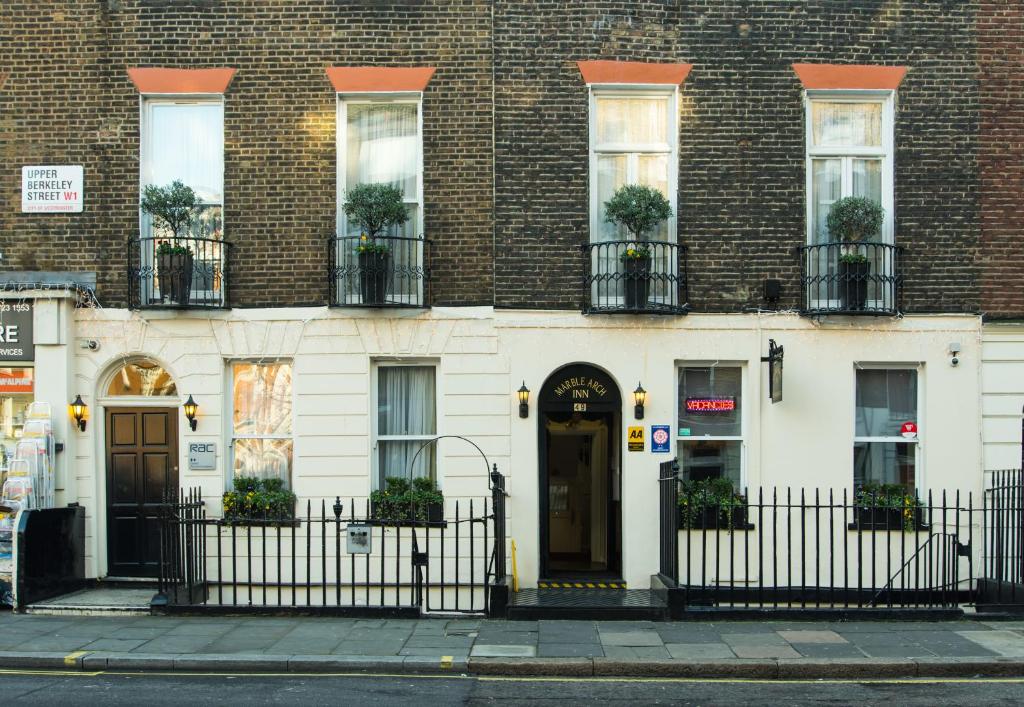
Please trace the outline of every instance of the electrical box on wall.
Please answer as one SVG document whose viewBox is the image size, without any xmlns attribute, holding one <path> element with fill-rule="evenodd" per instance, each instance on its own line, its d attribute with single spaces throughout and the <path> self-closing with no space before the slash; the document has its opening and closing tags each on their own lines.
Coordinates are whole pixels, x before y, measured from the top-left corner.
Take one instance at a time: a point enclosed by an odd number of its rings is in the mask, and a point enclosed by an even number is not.
<svg viewBox="0 0 1024 707">
<path fill-rule="evenodd" d="M 349 525 L 347 529 L 347 552 L 351 554 L 367 554 L 371 553 L 372 542 L 371 527 L 367 525 Z"/>
</svg>

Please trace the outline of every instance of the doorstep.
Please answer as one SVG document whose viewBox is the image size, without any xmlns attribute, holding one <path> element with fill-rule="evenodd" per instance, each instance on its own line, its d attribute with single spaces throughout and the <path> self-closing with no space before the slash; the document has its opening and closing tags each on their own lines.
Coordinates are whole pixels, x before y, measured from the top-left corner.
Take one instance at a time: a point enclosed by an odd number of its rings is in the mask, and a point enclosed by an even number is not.
<svg viewBox="0 0 1024 707">
<path fill-rule="evenodd" d="M 79 615 L 105 615 L 142 616 L 150 614 L 150 603 L 156 591 L 150 586 L 136 587 L 100 586 L 81 590 L 26 606 L 25 613 L 39 615 L 75 616 Z"/>
</svg>

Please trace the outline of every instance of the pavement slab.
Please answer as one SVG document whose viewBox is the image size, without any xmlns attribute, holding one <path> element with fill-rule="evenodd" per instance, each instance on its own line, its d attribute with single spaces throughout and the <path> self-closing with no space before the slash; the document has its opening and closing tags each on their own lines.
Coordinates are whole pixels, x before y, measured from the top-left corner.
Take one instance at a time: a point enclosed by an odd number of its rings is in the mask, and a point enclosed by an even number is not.
<svg viewBox="0 0 1024 707">
<path fill-rule="evenodd" d="M 692 644 L 666 643 L 665 647 L 672 658 L 682 660 L 698 660 L 729 659 L 737 657 L 726 643 L 708 643 Z"/>
<path fill-rule="evenodd" d="M 537 656 L 550 658 L 559 657 L 587 657 L 604 656 L 604 652 L 602 646 L 596 643 L 545 643 L 541 642 L 537 649 Z"/>
<path fill-rule="evenodd" d="M 792 644 L 798 643 L 803 644 L 845 644 L 849 641 L 833 631 L 827 630 L 780 630 L 776 632 L 786 641 Z"/>
<path fill-rule="evenodd" d="M 992 653 L 1006 657 L 1024 657 L 1024 637 L 1015 631 L 1009 630 L 991 630 L 987 631 L 959 631 L 955 634 L 965 639 Z"/>
<path fill-rule="evenodd" d="M 730 646 L 738 658 L 769 658 L 773 659 L 788 658 L 799 658 L 803 656 L 790 646 L 774 645 L 732 644 Z"/>
<path fill-rule="evenodd" d="M 519 657 L 523 658 L 532 657 L 536 657 L 536 647 L 529 645 L 511 645 L 493 644 L 489 645 L 479 643 L 473 646 L 470 655 L 472 657 Z"/>
<path fill-rule="evenodd" d="M 650 630 L 646 630 L 622 632 L 615 632 L 600 630 L 600 637 L 601 642 L 604 646 L 637 647 L 663 647 L 663 641 L 657 632 Z"/>
</svg>

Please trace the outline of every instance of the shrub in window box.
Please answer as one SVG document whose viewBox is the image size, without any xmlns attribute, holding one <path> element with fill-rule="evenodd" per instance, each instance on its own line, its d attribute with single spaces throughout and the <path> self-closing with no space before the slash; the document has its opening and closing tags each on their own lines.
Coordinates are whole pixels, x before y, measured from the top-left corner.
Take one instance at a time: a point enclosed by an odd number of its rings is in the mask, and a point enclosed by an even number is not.
<svg viewBox="0 0 1024 707">
<path fill-rule="evenodd" d="M 295 520 L 296 497 L 293 492 L 284 488 L 284 480 L 277 478 L 243 477 L 234 478 L 233 490 L 223 493 L 223 518 L 225 522 L 239 524 L 268 522 L 275 523 L 287 523 Z"/>
<path fill-rule="evenodd" d="M 390 283 L 391 265 L 390 250 L 386 243 L 379 240 L 389 228 L 406 223 L 409 217 L 408 209 L 404 202 L 402 190 L 392 185 L 383 183 L 367 183 L 354 186 L 346 192 L 343 210 L 351 224 L 360 228 L 362 234 L 356 247 L 356 256 L 358 261 L 360 289 L 363 304 L 382 304 L 386 302 Z"/>
<path fill-rule="evenodd" d="M 159 241 L 156 249 L 158 280 L 159 291 L 162 299 L 180 305 L 188 305 L 193 276 L 193 252 L 188 246 L 173 244 L 167 241 Z"/>
<path fill-rule="evenodd" d="M 842 247 L 838 265 L 838 293 L 842 309 L 852 311 L 863 310 L 867 297 L 868 279 L 870 275 L 870 262 L 856 245 L 880 235 L 884 217 L 884 211 L 880 204 L 867 197 L 847 197 L 838 200 L 831 205 L 826 222 L 830 237 L 841 243 Z"/>
<path fill-rule="evenodd" d="M 923 505 L 917 497 L 900 484 L 888 484 L 866 483 L 857 492 L 854 499 L 855 511 L 855 527 L 861 529 L 913 532 L 924 527 L 923 518 Z"/>
<path fill-rule="evenodd" d="M 178 179 L 163 188 L 152 184 L 145 187 L 140 204 L 142 211 L 152 216 L 156 225 L 171 230 L 172 240 L 160 240 L 155 252 L 158 282 L 161 298 L 177 304 L 187 305 L 192 282 L 193 264 L 192 250 L 186 245 L 181 243 L 182 233 L 186 238 L 193 222 L 199 205 L 195 192 Z"/>
<path fill-rule="evenodd" d="M 722 530 L 749 529 L 747 500 L 745 496 L 737 492 L 729 479 L 716 478 L 696 481 L 686 481 L 682 483 L 679 494 L 680 527 L 688 530 L 697 529 Z"/>
<path fill-rule="evenodd" d="M 385 488 L 371 492 L 371 519 L 384 523 L 397 523 L 416 522 L 439 523 L 443 521 L 443 497 L 432 478 L 417 478 L 410 481 L 403 477 L 386 477 Z"/>
<path fill-rule="evenodd" d="M 620 187 L 604 205 L 606 221 L 626 228 L 634 241 L 620 256 L 624 273 L 624 296 L 626 309 L 646 309 L 649 294 L 651 274 L 651 256 L 649 248 L 644 245 L 644 234 L 673 215 L 669 200 L 660 191 L 645 185 L 633 184 Z"/>
</svg>

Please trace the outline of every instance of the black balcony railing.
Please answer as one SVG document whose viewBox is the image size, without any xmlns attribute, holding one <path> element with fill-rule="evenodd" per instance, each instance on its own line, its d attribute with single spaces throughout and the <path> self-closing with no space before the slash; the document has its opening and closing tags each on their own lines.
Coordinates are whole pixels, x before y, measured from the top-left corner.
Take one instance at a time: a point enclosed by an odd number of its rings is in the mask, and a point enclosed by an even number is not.
<svg viewBox="0 0 1024 707">
<path fill-rule="evenodd" d="M 584 258 L 583 309 L 584 313 L 617 313 L 684 314 L 689 310 L 686 283 L 686 247 L 672 243 L 648 241 L 624 240 L 583 244 L 582 249 Z"/>
<path fill-rule="evenodd" d="M 127 268 L 130 308 L 223 308 L 228 306 L 228 290 L 230 243 L 217 239 L 193 237 L 169 238 L 129 238 Z"/>
<path fill-rule="evenodd" d="M 885 315 L 898 315 L 902 309 L 902 247 L 883 243 L 828 243 L 800 247 L 802 276 L 801 281 L 801 310 L 804 314 Z"/>
<path fill-rule="evenodd" d="M 331 305 L 351 307 L 429 307 L 429 273 L 427 262 L 429 241 L 422 238 L 394 237 L 379 237 L 367 240 L 357 236 L 331 237 L 328 241 L 328 273 Z"/>
</svg>

